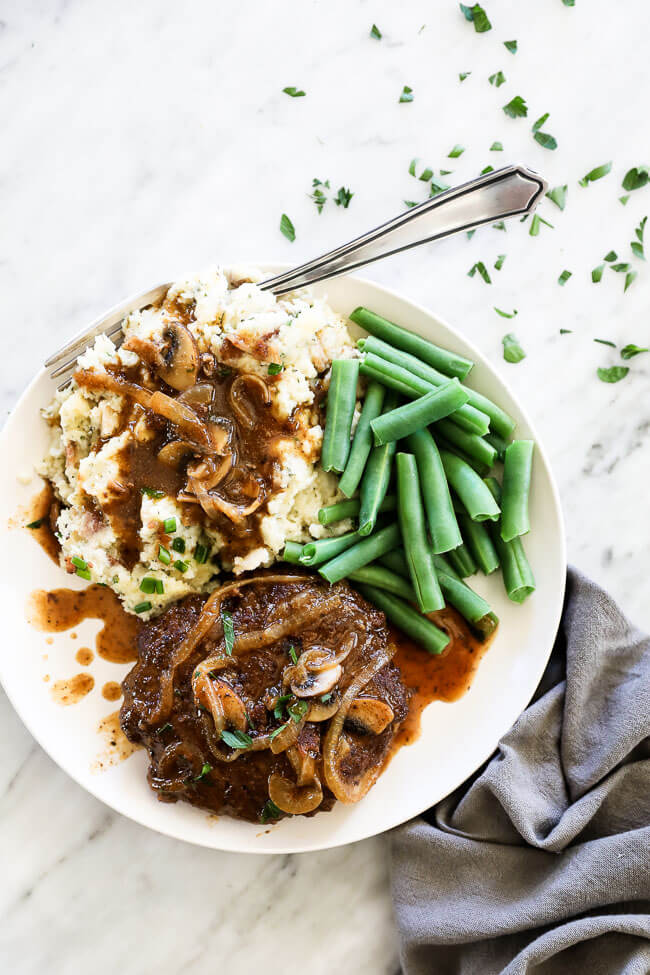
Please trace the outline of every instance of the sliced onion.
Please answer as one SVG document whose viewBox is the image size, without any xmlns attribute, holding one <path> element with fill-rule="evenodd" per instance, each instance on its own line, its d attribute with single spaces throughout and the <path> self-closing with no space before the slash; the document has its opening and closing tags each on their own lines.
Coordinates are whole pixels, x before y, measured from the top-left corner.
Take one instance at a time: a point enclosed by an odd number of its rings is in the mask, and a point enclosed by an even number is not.
<svg viewBox="0 0 650 975">
<path fill-rule="evenodd" d="M 162 416 L 181 429 L 192 441 L 205 446 L 210 446 L 210 438 L 206 427 L 189 407 L 160 391 L 156 391 L 151 396 L 148 406 L 154 412 Z"/>
<path fill-rule="evenodd" d="M 294 815 L 299 815 L 314 811 L 321 804 L 323 796 L 322 788 L 317 777 L 313 782 L 303 786 L 293 783 L 279 773 L 275 772 L 270 775 L 268 780 L 269 796 L 278 808 L 287 813 Z"/>
<path fill-rule="evenodd" d="M 237 376 L 232 382 L 228 395 L 230 406 L 242 425 L 251 430 L 256 424 L 257 420 L 253 411 L 243 398 L 242 393 L 245 386 L 250 385 L 255 385 L 261 390 L 264 404 L 269 405 L 271 401 L 271 397 L 269 388 L 262 378 L 254 374 L 246 373 Z"/>
<path fill-rule="evenodd" d="M 73 377 L 78 386 L 96 390 L 103 390 L 113 392 L 131 398 L 145 408 L 149 408 L 151 399 L 153 394 L 145 388 L 106 371 L 102 372 L 84 369 L 77 369 Z"/>
<path fill-rule="evenodd" d="M 192 406 L 198 405 L 205 406 L 209 406 L 214 396 L 214 388 L 211 384 L 205 383 L 198 383 L 183 391 L 178 397 L 176 401 Z"/>
<path fill-rule="evenodd" d="M 170 467 L 175 469 L 179 469 L 184 460 L 190 455 L 196 452 L 196 447 L 187 441 L 179 440 L 168 442 L 163 446 L 158 453 L 158 460 Z"/>
<path fill-rule="evenodd" d="M 244 506 L 230 502 L 218 495 L 210 493 L 202 482 L 194 478 L 190 478 L 187 485 L 196 495 L 204 511 L 211 520 L 215 520 L 222 513 L 235 523 L 239 523 L 246 517 L 259 508 L 264 500 L 264 494 L 261 485 L 258 497 L 248 505 Z"/>
</svg>

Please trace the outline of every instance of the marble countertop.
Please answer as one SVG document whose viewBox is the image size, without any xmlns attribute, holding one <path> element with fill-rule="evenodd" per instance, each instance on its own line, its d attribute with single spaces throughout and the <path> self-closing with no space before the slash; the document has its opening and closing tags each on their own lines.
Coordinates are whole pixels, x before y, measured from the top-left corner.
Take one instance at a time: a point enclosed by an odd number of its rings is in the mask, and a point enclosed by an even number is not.
<svg viewBox="0 0 650 975">
<path fill-rule="evenodd" d="M 179 271 L 238 259 L 300 261 L 354 236 L 427 195 L 426 185 L 408 174 L 409 163 L 452 170 L 449 181 L 463 181 L 489 165 L 523 161 L 569 191 L 564 213 L 546 199 L 539 214 L 554 225 L 531 237 L 528 222 L 427 246 L 376 265 L 364 273 L 428 306 L 472 337 L 506 377 L 535 421 L 553 464 L 565 511 L 570 559 L 609 588 L 638 623 L 650 626 L 647 596 L 650 354 L 629 360 L 630 374 L 615 386 L 598 381 L 596 367 L 623 364 L 618 351 L 593 340 L 650 345 L 650 270 L 629 251 L 634 229 L 650 207 L 650 187 L 637 191 L 621 206 L 621 179 L 631 166 L 649 162 L 641 108 L 650 93 L 650 69 L 637 39 L 650 27 L 648 4 L 547 0 L 535 6 L 484 0 L 494 30 L 477 35 L 453 2 L 395 4 L 387 0 L 253 0 L 235 5 L 157 0 L 107 5 L 99 0 L 53 0 L 48 5 L 8 0 L 0 24 L 0 103 L 4 139 L 0 163 L 0 283 L 3 299 L 2 407 L 8 412 L 46 354 L 117 300 Z M 39 972 L 208 973 L 227 961 L 229 974 L 285 971 L 287 955 L 316 975 L 332 971 L 394 975 L 399 962 L 390 911 L 386 838 L 318 854 L 261 858 L 202 850 L 156 835 L 114 814 L 75 785 L 35 744 L 5 699 L 0 695 L 0 956 L 15 975 Z M 314 176 L 355 193 L 347 210 L 330 201 L 320 216 L 309 196 Z M 639 274 L 625 294 L 624 275 L 607 269 L 597 285 L 590 274 L 611 248 Z M 501 337 L 514 330 L 528 354 L 518 366 L 502 361 Z M 545 112 L 559 149 L 548 151 L 532 140 L 531 124 Z M 528 119 L 508 119 L 500 107 L 519 94 L 529 105 Z M 577 179 L 611 159 L 609 176 L 582 189 Z M 283 211 L 296 224 L 296 241 L 290 244 L 278 231 Z M 492 284 L 466 274 L 477 260 L 489 267 Z M 414 102 L 398 104 L 404 84 L 413 88 Z M 288 84 L 307 91 L 301 99 L 282 94 Z M 487 78 L 501 69 L 507 81 L 497 89 Z M 467 147 L 459 159 L 446 158 L 455 143 Z M 493 307 L 519 312 L 511 321 L 497 316 Z M 368 37 L 373 20 L 384 34 L 380 41 Z M 512 56 L 502 42 L 517 38 L 519 51 Z M 557 281 L 564 268 L 573 274 L 562 288 Z M 508 255 L 500 272 L 493 267 L 499 253 Z M 505 151 L 489 151 L 496 139 Z"/>
</svg>

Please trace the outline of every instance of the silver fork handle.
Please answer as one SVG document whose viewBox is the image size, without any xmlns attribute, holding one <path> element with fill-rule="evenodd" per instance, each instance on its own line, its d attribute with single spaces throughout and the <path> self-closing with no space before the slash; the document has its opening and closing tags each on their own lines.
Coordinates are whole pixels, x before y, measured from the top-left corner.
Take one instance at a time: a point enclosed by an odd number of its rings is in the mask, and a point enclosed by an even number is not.
<svg viewBox="0 0 650 975">
<path fill-rule="evenodd" d="M 531 213 L 547 189 L 547 182 L 532 171 L 522 166 L 510 166 L 485 175 L 442 193 L 416 206 L 363 235 L 305 264 L 259 283 L 259 287 L 279 295 L 310 284 L 351 271 L 385 257 L 413 247 L 512 216 Z"/>
</svg>

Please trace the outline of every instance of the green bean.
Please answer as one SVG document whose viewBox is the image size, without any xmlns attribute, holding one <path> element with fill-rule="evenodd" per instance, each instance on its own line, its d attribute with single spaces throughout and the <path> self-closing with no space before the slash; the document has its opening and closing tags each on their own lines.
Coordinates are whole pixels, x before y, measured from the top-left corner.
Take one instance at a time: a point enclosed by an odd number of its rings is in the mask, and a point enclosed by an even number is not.
<svg viewBox="0 0 650 975">
<path fill-rule="evenodd" d="M 422 612 L 428 613 L 444 608 L 444 601 L 437 578 L 433 562 L 433 555 L 428 546 L 426 534 L 426 527 L 416 460 L 414 455 L 400 452 L 396 457 L 398 508 L 398 516 L 405 553 L 409 568 L 411 581 L 416 594 L 418 604 Z"/>
<path fill-rule="evenodd" d="M 474 521 L 495 520 L 499 517 L 500 509 L 487 485 L 473 469 L 464 461 L 452 454 L 443 450 L 440 454 L 443 466 L 448 482 L 460 499 L 465 510 Z"/>
<path fill-rule="evenodd" d="M 356 400 L 359 363 L 356 359 L 333 360 L 327 402 L 326 423 L 321 454 L 321 463 L 323 470 L 341 473 L 345 469 L 350 450 L 350 435 Z"/>
<path fill-rule="evenodd" d="M 471 467 L 482 478 L 488 476 L 492 469 L 492 465 L 488 465 L 476 459 L 467 455 L 443 436 L 437 429 L 435 432 L 435 440 L 439 450 L 444 450 L 458 457 Z"/>
<path fill-rule="evenodd" d="M 282 554 L 282 558 L 284 561 L 296 564 L 300 562 L 300 555 L 302 554 L 303 544 L 292 541 L 286 541 L 284 549 Z"/>
<path fill-rule="evenodd" d="M 505 454 L 503 481 L 503 490 L 501 524 L 501 536 L 506 543 L 515 537 L 525 534 L 530 530 L 528 507 L 534 442 L 530 440 L 516 440 L 507 447 Z"/>
<path fill-rule="evenodd" d="M 371 585 L 399 596 L 412 603 L 416 603 L 416 596 L 409 581 L 401 576 L 396 574 L 387 568 L 379 565 L 375 564 L 365 566 L 349 574 L 348 579 L 353 582 Z"/>
<path fill-rule="evenodd" d="M 502 462 L 504 461 L 505 451 L 508 445 L 508 440 L 489 430 L 484 439 L 497 451 L 497 459 Z"/>
<path fill-rule="evenodd" d="M 445 566 L 440 566 L 436 561 L 436 568 L 441 589 L 448 604 L 452 606 L 474 627 L 485 637 L 489 636 L 496 628 L 498 624 L 498 618 L 491 609 L 490 605 L 460 579 L 456 578 L 454 573 Z"/>
<path fill-rule="evenodd" d="M 376 532 L 375 534 L 361 540 L 319 568 L 319 573 L 332 584 L 339 581 L 358 569 L 374 561 L 400 545 L 400 532 L 398 524 L 394 523 Z"/>
<path fill-rule="evenodd" d="M 387 492 L 393 466 L 393 462 L 396 449 L 396 442 L 392 442 L 379 446 L 373 446 L 370 453 L 361 482 L 360 491 L 359 534 L 368 535 L 374 530 L 378 512 Z M 386 398 L 384 406 L 388 413 L 397 406 L 398 398 L 396 393 L 391 391 Z"/>
<path fill-rule="evenodd" d="M 490 469 L 496 460 L 496 450 L 481 437 L 462 430 L 446 418 L 434 425 L 433 434 L 440 433 L 449 441 L 456 446 L 466 455 L 476 459 Z"/>
<path fill-rule="evenodd" d="M 371 382 L 368 386 L 360 418 L 354 434 L 349 456 L 342 476 L 339 481 L 339 488 L 346 497 L 350 498 L 356 491 L 361 480 L 366 463 L 372 447 L 372 438 L 371 421 L 381 413 L 386 388 L 376 382 Z"/>
<path fill-rule="evenodd" d="M 450 564 L 447 557 L 449 553 L 445 556 L 436 554 L 434 557 L 434 563 L 438 575 L 442 574 L 446 574 L 459 581 L 462 581 L 462 578 Z"/>
<path fill-rule="evenodd" d="M 522 603 L 536 588 L 535 579 L 527 559 L 520 536 L 518 536 L 507 542 L 503 541 L 498 523 L 490 526 L 492 540 L 500 558 L 503 580 L 507 595 L 513 602 Z M 498 502 L 501 496 L 501 489 L 497 481 L 493 478 L 486 478 L 486 484 Z"/>
<path fill-rule="evenodd" d="M 415 455 L 432 545 L 432 551 L 437 554 L 449 551 L 462 543 L 462 539 L 454 511 L 445 473 L 436 444 L 428 430 L 420 430 L 407 438 L 407 445 Z"/>
<path fill-rule="evenodd" d="M 385 554 L 378 561 L 393 572 L 407 579 L 410 579 L 410 572 L 403 548 L 399 548 Z"/>
<path fill-rule="evenodd" d="M 465 512 L 457 513 L 458 520 L 464 541 L 481 571 L 487 575 L 495 571 L 499 566 L 499 558 L 485 524 L 472 520 Z"/>
<path fill-rule="evenodd" d="M 324 538 L 310 542 L 303 546 L 300 558 L 300 563 L 307 566 L 317 566 L 335 557 L 358 542 L 358 536 L 356 532 L 350 532 L 343 535 L 332 537 Z"/>
<path fill-rule="evenodd" d="M 367 352 L 360 368 L 361 373 L 410 399 L 415 399 L 448 382 L 448 377 L 439 372 L 437 381 L 421 378 L 413 372 L 382 356 Z M 469 402 L 462 405 L 453 418 L 460 427 L 472 433 L 483 434 L 488 430 L 490 418 L 484 413 L 471 406 Z M 474 392 L 463 386 L 471 399 Z M 374 342 L 379 340 L 361 340 L 359 344 Z"/>
<path fill-rule="evenodd" d="M 456 378 L 433 390 L 421 397 L 396 408 L 389 413 L 384 413 L 372 421 L 371 426 L 376 446 L 395 440 L 401 439 L 425 427 L 429 424 L 454 414 L 467 400 L 467 395 Z"/>
<path fill-rule="evenodd" d="M 320 509 L 318 513 L 318 519 L 319 523 L 326 526 L 347 518 L 354 518 L 359 514 L 360 508 L 360 499 L 354 498 L 338 502 Z M 396 495 L 386 495 L 379 508 L 379 512 L 387 512 L 396 510 L 397 502 Z"/>
<path fill-rule="evenodd" d="M 370 333 L 415 356 L 446 374 L 463 379 L 472 370 L 473 362 L 458 354 L 452 353 L 385 319 L 362 306 L 352 312 L 350 319 Z"/>
<path fill-rule="evenodd" d="M 384 612 L 387 618 L 408 636 L 416 642 L 432 655 L 439 655 L 450 642 L 449 636 L 432 622 L 397 596 L 372 586 L 362 584 L 357 586 L 364 597 Z"/>
<path fill-rule="evenodd" d="M 361 340 L 357 344 L 364 351 L 392 362 L 414 375 L 435 385 L 439 385 L 447 379 L 444 374 L 424 363 L 417 357 L 398 350 L 385 342 L 372 336 Z M 470 397 L 468 404 L 476 410 L 488 416 L 490 423 L 490 428 L 504 438 L 509 439 L 515 427 L 515 422 L 503 409 L 481 394 L 472 389 L 468 389 Z M 484 434 L 485 430 L 476 430 L 476 432 Z"/>
<path fill-rule="evenodd" d="M 473 558 L 466 545 L 462 545 L 446 553 L 446 557 L 450 565 L 459 577 L 463 579 L 476 573 L 478 568 Z"/>
</svg>

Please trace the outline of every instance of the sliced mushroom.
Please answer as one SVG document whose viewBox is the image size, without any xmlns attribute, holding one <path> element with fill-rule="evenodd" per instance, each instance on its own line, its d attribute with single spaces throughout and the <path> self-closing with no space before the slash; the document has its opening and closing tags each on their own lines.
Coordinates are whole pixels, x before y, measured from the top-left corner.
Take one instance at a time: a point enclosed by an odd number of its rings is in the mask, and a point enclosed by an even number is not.
<svg viewBox="0 0 650 975">
<path fill-rule="evenodd" d="M 311 783 L 301 786 L 276 772 L 271 774 L 268 781 L 269 795 L 271 799 L 279 809 L 293 815 L 304 814 L 315 810 L 321 803 L 323 796 L 322 788 L 319 780 L 315 778 Z"/>
<path fill-rule="evenodd" d="M 193 690 L 196 702 L 208 709 L 212 715 L 216 731 L 220 733 L 227 725 L 241 731 L 245 731 L 247 724 L 247 719 L 245 705 L 233 688 L 220 679 L 211 679 L 207 673 L 197 670 L 193 682 Z"/>
<path fill-rule="evenodd" d="M 183 462 L 191 455 L 196 452 L 196 447 L 184 440 L 176 440 L 165 444 L 158 453 L 158 460 L 170 467 L 175 469 L 179 469 Z"/>
<path fill-rule="evenodd" d="M 353 730 L 359 730 L 365 733 L 378 735 L 385 730 L 394 718 L 394 713 L 391 707 L 384 701 L 374 698 L 365 698 L 361 697 L 352 701 L 346 718 L 346 724 L 353 726 Z"/>
<path fill-rule="evenodd" d="M 302 680 L 299 676 L 296 680 L 292 680 L 290 684 L 292 692 L 299 698 L 314 697 L 324 695 L 333 689 L 339 681 L 343 671 L 341 665 L 336 663 L 324 670 L 317 672 L 306 671 L 305 675 Z"/>
<path fill-rule="evenodd" d="M 340 695 L 334 691 L 324 702 L 320 697 L 310 702 L 310 708 L 307 717 L 310 722 L 322 722 L 330 719 L 337 711 L 340 705 Z"/>
<path fill-rule="evenodd" d="M 270 749 L 274 754 L 278 754 L 295 745 L 306 720 L 306 715 L 297 723 L 292 719 L 287 720 L 280 730 L 272 739 L 270 745 Z"/>
<path fill-rule="evenodd" d="M 209 491 L 221 483 L 230 471 L 233 464 L 233 457 L 232 453 L 228 453 L 216 464 L 212 458 L 206 458 L 194 465 L 188 468 L 188 476 L 192 479 L 200 480 L 204 488 Z"/>
<path fill-rule="evenodd" d="M 185 326 L 175 322 L 171 322 L 164 328 L 163 335 L 166 345 L 162 353 L 162 361 L 157 367 L 158 375 L 172 388 L 181 391 L 187 390 L 196 384 L 200 361 L 196 342 L 190 331 Z"/>
<path fill-rule="evenodd" d="M 210 437 L 206 427 L 188 406 L 169 396 L 157 390 L 150 397 L 148 404 L 150 409 L 179 427 L 188 439 L 202 446 L 210 446 Z"/>
</svg>

